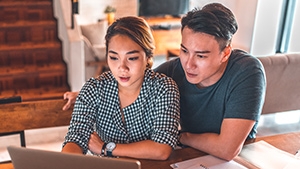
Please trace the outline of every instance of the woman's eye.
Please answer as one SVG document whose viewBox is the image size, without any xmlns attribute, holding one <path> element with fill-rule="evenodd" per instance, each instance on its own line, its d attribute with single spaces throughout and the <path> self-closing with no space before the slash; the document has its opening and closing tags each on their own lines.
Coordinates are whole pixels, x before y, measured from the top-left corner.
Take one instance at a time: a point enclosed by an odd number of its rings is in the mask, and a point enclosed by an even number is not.
<svg viewBox="0 0 300 169">
<path fill-rule="evenodd" d="M 113 60 L 118 60 L 118 58 L 113 56 L 109 56 L 110 59 Z"/>
<path fill-rule="evenodd" d="M 134 61 L 134 60 L 138 60 L 138 57 L 130 57 L 129 60 Z"/>
</svg>

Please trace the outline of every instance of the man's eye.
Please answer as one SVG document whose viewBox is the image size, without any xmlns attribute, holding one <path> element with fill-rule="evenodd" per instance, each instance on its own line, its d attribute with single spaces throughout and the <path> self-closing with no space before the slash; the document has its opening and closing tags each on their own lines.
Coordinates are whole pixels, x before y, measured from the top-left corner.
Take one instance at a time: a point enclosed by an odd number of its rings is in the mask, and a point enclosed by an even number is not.
<svg viewBox="0 0 300 169">
<path fill-rule="evenodd" d="M 201 58 L 205 58 L 205 56 L 203 55 L 197 55 L 197 57 Z"/>
<path fill-rule="evenodd" d="M 134 61 L 134 60 L 138 60 L 138 57 L 130 57 L 129 60 Z"/>
<path fill-rule="evenodd" d="M 109 56 L 110 59 L 113 60 L 118 60 L 118 58 L 113 56 Z"/>
<path fill-rule="evenodd" d="M 187 53 L 187 50 L 182 48 L 181 47 L 181 51 L 184 53 Z"/>
</svg>

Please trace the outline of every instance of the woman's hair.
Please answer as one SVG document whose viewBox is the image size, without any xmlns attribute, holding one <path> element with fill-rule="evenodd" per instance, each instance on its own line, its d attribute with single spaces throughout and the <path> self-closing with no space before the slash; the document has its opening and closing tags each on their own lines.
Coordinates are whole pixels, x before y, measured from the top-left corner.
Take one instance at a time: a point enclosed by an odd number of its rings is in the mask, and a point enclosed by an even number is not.
<svg viewBox="0 0 300 169">
<path fill-rule="evenodd" d="M 128 17 L 123 17 L 118 19 L 110 25 L 108 29 L 105 37 L 106 43 L 106 56 L 108 52 L 108 45 L 112 37 L 116 35 L 124 35 L 128 37 L 138 44 L 140 46 L 141 46 L 145 53 L 147 58 L 148 58 L 148 62 L 147 67 L 151 68 L 153 64 L 153 52 L 155 48 L 153 35 L 152 34 L 151 29 L 145 20 L 139 17 L 131 16 L 126 16 Z"/>
<path fill-rule="evenodd" d="M 186 26 L 191 29 L 195 32 L 199 32 L 209 34 L 215 37 L 219 44 L 221 52 L 227 45 L 231 44 L 232 37 L 235 33 L 237 31 L 238 27 L 236 20 L 232 12 L 227 8 L 221 4 L 219 3 L 212 3 L 206 5 L 201 9 L 196 8 L 192 11 L 188 12 L 186 16 L 182 18 L 181 25 L 182 23 L 182 29 Z"/>
</svg>

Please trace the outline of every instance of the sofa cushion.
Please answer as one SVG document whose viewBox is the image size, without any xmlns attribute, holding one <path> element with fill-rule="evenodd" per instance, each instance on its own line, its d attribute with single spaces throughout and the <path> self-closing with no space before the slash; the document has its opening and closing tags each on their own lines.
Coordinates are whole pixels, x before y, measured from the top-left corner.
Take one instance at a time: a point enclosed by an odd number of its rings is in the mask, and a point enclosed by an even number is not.
<svg viewBox="0 0 300 169">
<path fill-rule="evenodd" d="M 283 111 L 298 110 L 300 109 L 300 74 L 299 76 L 300 70 L 300 54 L 276 54 L 276 55 L 264 57 L 258 57 L 262 63 L 265 69 L 266 74 L 267 86 L 265 101 L 262 112 L 262 114 L 281 112 Z"/>
<path fill-rule="evenodd" d="M 96 23 L 84 25 L 81 25 L 81 29 L 82 35 L 86 37 L 91 43 L 93 45 L 104 45 L 105 43 L 105 37 L 108 26 L 108 24 L 106 20 L 104 20 Z"/>
</svg>

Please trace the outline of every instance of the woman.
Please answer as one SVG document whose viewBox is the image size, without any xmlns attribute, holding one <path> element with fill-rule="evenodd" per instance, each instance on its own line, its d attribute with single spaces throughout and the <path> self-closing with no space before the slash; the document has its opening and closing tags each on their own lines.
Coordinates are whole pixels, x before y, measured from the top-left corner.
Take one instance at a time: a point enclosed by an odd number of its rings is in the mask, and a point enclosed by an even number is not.
<svg viewBox="0 0 300 169">
<path fill-rule="evenodd" d="M 151 30 L 144 19 L 137 17 L 126 17 L 116 20 L 108 29 L 105 37 L 106 45 L 107 60 L 110 71 L 104 73 L 96 78 L 91 78 L 82 88 L 75 102 L 72 118 L 69 129 L 64 141 L 62 152 L 81 153 L 85 153 L 89 150 L 93 153 L 98 155 L 127 157 L 149 159 L 164 160 L 168 158 L 172 150 L 176 145 L 178 137 L 179 113 L 179 91 L 174 81 L 170 78 L 162 74 L 156 73 L 151 69 L 154 45 L 154 42 Z"/>
</svg>

